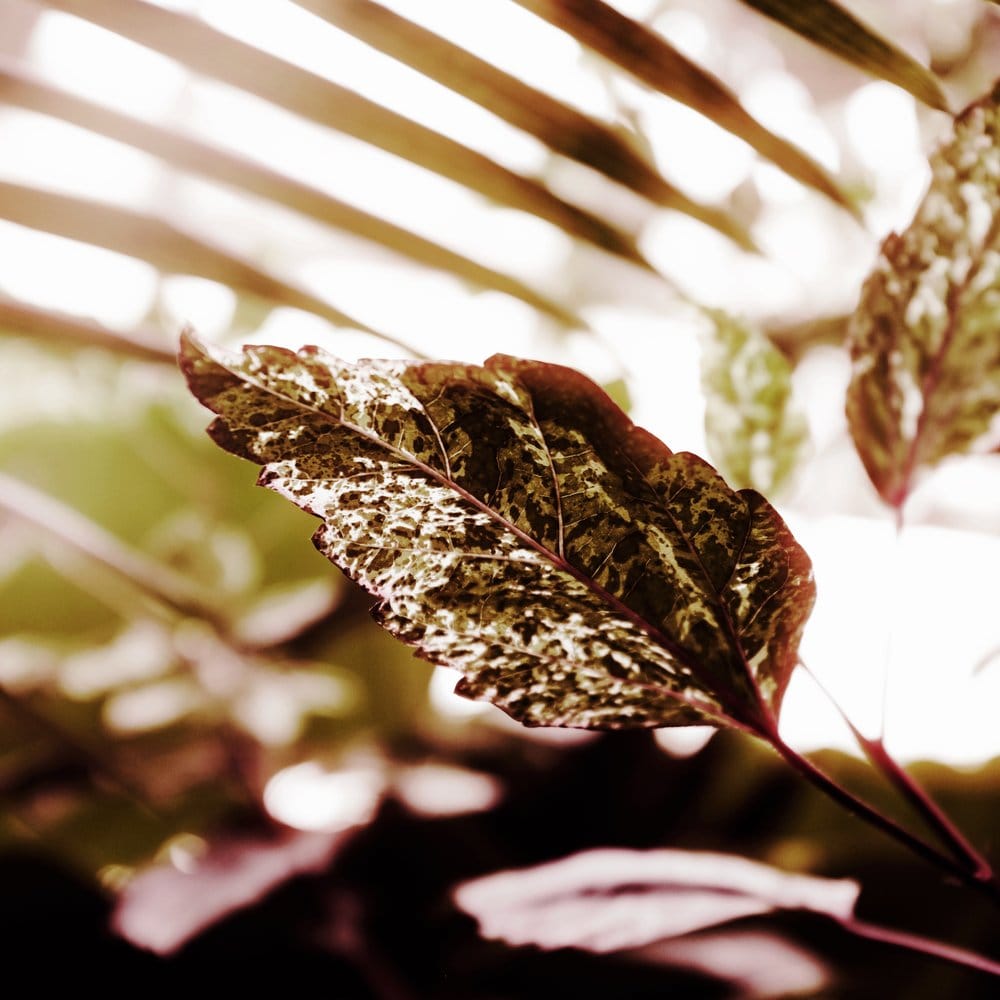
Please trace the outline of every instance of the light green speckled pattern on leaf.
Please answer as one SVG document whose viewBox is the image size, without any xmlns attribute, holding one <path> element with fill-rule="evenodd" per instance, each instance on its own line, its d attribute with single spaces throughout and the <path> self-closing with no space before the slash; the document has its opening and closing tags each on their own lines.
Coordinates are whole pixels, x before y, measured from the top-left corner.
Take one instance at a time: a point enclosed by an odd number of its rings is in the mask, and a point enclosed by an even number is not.
<svg viewBox="0 0 1000 1000">
<path fill-rule="evenodd" d="M 953 453 L 995 447 L 996 417 L 1000 406 L 1000 87 L 992 95 L 965 111 L 956 122 L 954 138 L 931 158 L 933 180 L 911 226 L 901 235 L 890 235 L 865 286 L 849 332 L 853 367 L 847 410 L 853 440 L 873 482 L 887 503 L 901 505 L 910 491 L 915 472 Z"/>
<path fill-rule="evenodd" d="M 194 394 L 219 415 L 210 431 L 220 446 L 264 465 L 261 482 L 322 519 L 315 543 L 331 560 L 378 598 L 377 620 L 427 659 L 462 670 L 461 693 L 493 702 L 525 724 L 609 728 L 673 725 L 712 721 L 759 727 L 776 715 L 813 597 L 810 564 L 772 508 L 756 494 L 732 492 L 710 466 L 693 456 L 674 453 L 631 423 L 596 385 L 569 369 L 497 356 L 482 366 L 365 361 L 352 366 L 311 347 L 298 353 L 258 346 L 234 357 L 185 339 L 181 360 Z"/>
<path fill-rule="evenodd" d="M 809 450 L 808 425 L 792 398 L 791 368 L 787 360 L 763 334 L 721 312 L 710 313 L 711 322 L 702 341 L 702 384 L 706 399 L 705 426 L 710 456 L 730 483 L 739 487 L 750 487 L 772 496 L 780 491 Z"/>
</svg>

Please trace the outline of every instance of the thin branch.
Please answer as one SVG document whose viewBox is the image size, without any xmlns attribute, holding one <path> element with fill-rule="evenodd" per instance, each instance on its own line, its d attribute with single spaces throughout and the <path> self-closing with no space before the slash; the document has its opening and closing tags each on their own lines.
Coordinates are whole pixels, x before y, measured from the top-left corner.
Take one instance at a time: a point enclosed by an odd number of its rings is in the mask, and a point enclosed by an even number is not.
<svg viewBox="0 0 1000 1000">
<path fill-rule="evenodd" d="M 775 730 L 761 735 L 777 753 L 803 777 L 838 804 L 899 843 L 935 867 L 990 898 L 995 904 L 1000 905 L 1000 886 L 994 880 L 985 880 L 949 856 L 909 831 L 845 788 L 782 740 Z"/>
<path fill-rule="evenodd" d="M 147 793 L 112 762 L 92 747 L 82 742 L 46 716 L 31 707 L 0 684 L 0 701 L 14 717 L 48 739 L 71 751 L 87 765 L 92 772 L 99 774 L 114 788 L 129 799 L 149 817 L 161 822 L 165 818 L 149 801 Z"/>
<path fill-rule="evenodd" d="M 882 739 L 872 739 L 864 735 L 849 717 L 830 692 L 807 666 L 800 661 L 801 666 L 838 712 L 858 745 L 872 766 L 887 779 L 950 849 L 955 857 L 969 868 L 976 878 L 984 882 L 990 882 L 995 877 L 990 863 L 967 839 L 947 815 L 889 753 Z"/>
<path fill-rule="evenodd" d="M 888 944 L 995 976 L 1000 977 L 1000 962 L 965 949 L 945 944 L 930 938 L 869 923 L 852 918 L 837 918 L 836 922 L 846 930 L 856 936 Z"/>
</svg>

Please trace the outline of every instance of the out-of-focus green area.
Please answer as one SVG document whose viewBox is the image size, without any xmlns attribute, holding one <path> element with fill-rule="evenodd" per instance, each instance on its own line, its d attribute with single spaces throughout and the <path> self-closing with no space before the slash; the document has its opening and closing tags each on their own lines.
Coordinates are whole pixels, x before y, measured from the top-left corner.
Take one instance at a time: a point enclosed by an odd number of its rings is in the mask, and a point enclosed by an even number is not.
<svg viewBox="0 0 1000 1000">
<path fill-rule="evenodd" d="M 3 825 L 8 838 L 39 837 L 88 872 L 148 860 L 173 831 L 200 829 L 236 805 L 254 806 L 270 773 L 312 750 L 327 756 L 365 735 L 390 736 L 415 725 L 424 707 L 428 669 L 367 621 L 367 603 L 307 544 L 312 521 L 253 485 L 251 468 L 219 452 L 196 424 L 198 415 L 173 372 L 92 353 L 56 354 L 21 340 L 3 344 L 6 375 L 51 393 L 56 407 L 24 408 L 0 437 L 0 462 L 6 475 L 26 481 L 105 531 L 111 559 L 120 546 L 188 579 L 205 598 L 212 622 L 185 615 L 140 584 L 73 545 L 74 521 L 46 530 L 5 515 L 2 571 L 0 665 L 3 687 L 2 772 L 7 789 Z M 62 788 L 65 768 L 80 772 Z"/>
</svg>

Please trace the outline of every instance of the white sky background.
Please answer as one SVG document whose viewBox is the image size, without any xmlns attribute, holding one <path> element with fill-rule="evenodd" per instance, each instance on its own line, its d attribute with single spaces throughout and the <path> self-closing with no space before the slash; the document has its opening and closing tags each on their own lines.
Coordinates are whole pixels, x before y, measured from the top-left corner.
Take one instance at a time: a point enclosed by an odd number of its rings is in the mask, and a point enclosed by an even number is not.
<svg viewBox="0 0 1000 1000">
<path fill-rule="evenodd" d="M 532 284 L 581 311 L 597 333 L 566 338 L 513 298 L 477 291 L 253 200 L 165 168 L 151 158 L 54 120 L 0 108 L 0 177 L 165 214 L 173 222 L 275 269 L 372 325 L 403 337 L 431 355 L 479 362 L 496 350 L 576 365 L 602 381 L 625 375 L 634 401 L 632 416 L 676 449 L 706 453 L 693 314 L 615 260 L 580 246 L 546 223 L 494 206 L 465 189 L 354 140 L 333 134 L 206 79 L 193 79 L 173 63 L 81 21 L 49 11 L 39 17 L 26 56 L 48 78 L 88 97 L 235 149 Z M 635 112 L 663 174 L 695 197 L 720 204 L 738 190 L 760 199 L 763 208 L 753 231 L 767 256 L 750 257 L 695 221 L 622 201 L 623 215 L 641 220 L 641 245 L 655 265 L 697 301 L 756 319 L 817 316 L 850 310 L 882 235 L 907 223 L 928 181 L 925 150 L 944 118 L 918 110 L 905 92 L 856 74 L 843 94 L 820 102 L 789 67 L 779 37 L 761 30 L 726 36 L 709 19 L 724 9 L 732 18 L 732 2 L 676 3 L 653 21 L 657 29 L 739 91 L 749 110 L 832 168 L 862 178 L 873 190 L 866 229 L 757 158 L 744 145 L 678 105 L 621 81 L 611 87 L 573 41 L 504 0 L 381 0 L 400 12 L 587 112 L 613 121 L 618 100 Z M 781 510 L 815 563 L 820 597 L 802 646 L 803 658 L 862 726 L 873 732 L 880 719 L 884 664 L 890 663 L 888 743 L 899 756 L 970 765 L 1000 753 L 1000 662 L 974 675 L 972 668 L 1000 643 L 996 566 L 1000 564 L 1000 477 L 995 460 L 956 459 L 930 478 L 912 500 L 909 524 L 898 542 L 848 444 L 842 413 L 847 371 L 841 353 L 827 348 L 807 359 L 796 376 L 817 451 Z M 574 175 L 550 161 L 542 145 L 472 104 L 280 0 L 175 0 L 161 5 L 199 14 L 215 27 L 359 91 L 516 169 L 570 186 Z M 0 222 L 0 289 L 17 298 L 126 329 L 156 311 L 170 330 L 189 320 L 207 337 L 224 337 L 236 304 L 228 289 L 203 280 L 176 277 L 163 282 L 143 263 Z M 851 745 L 835 713 L 801 674 L 789 690 L 784 718 L 785 736 L 800 749 Z M 318 341 L 345 356 L 386 353 L 380 344 L 289 308 L 272 311 L 254 338 L 293 346 Z M 958 24 L 969 6 L 964 0 L 938 0 L 941 16 Z M 636 17 L 650 15 L 654 2 L 618 0 L 617 6 Z M 896 39 L 924 59 L 917 34 Z"/>
</svg>

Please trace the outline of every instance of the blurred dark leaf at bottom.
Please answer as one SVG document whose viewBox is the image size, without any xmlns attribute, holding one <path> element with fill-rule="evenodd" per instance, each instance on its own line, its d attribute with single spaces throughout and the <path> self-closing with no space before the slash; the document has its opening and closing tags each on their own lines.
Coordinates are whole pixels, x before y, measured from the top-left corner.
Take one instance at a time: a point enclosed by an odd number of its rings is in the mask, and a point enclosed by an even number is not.
<svg viewBox="0 0 1000 1000">
<path fill-rule="evenodd" d="M 858 915 L 926 932 L 944 912 L 954 913 L 954 941 L 989 951 L 990 915 L 889 847 L 873 843 L 865 829 L 805 788 L 765 752 L 724 734 L 691 759 L 670 759 L 647 733 L 609 735 L 575 747 L 505 741 L 457 754 L 455 762 L 495 774 L 508 790 L 498 807 L 461 816 L 424 818 L 389 800 L 368 826 L 353 833 L 322 871 L 292 875 L 260 899 L 209 927 L 165 959 L 128 945 L 109 931 L 113 903 L 82 881 L 39 856 L 8 854 L 0 863 L 0 927 L 9 974 L 24 971 L 40 983 L 58 967 L 74 967 L 96 985 L 100 976 L 138 988 L 203 985 L 218 974 L 228 989 L 279 975 L 289 988 L 305 982 L 319 983 L 325 995 L 346 1000 L 529 1000 L 563 994 L 578 997 L 720 997 L 776 996 L 693 970 L 693 955 L 733 959 L 757 948 L 778 963 L 806 954 L 836 973 L 818 997 L 988 1000 L 993 994 L 990 979 L 850 937 L 823 918 L 795 913 L 745 919 L 708 932 L 722 938 L 687 936 L 637 951 L 597 956 L 569 948 L 548 952 L 481 939 L 474 920 L 458 911 L 450 898 L 458 883 L 505 869 L 543 863 L 576 851 L 605 846 L 726 850 L 785 868 L 800 866 L 829 877 L 855 876 L 865 886 Z M 962 796 L 985 803 L 997 778 L 995 767 L 963 779 Z M 862 771 L 853 762 L 832 755 L 825 763 L 856 784 Z M 818 841 L 821 852 L 805 859 L 800 852 Z M 979 826 L 988 826 L 988 809 L 977 810 Z M 941 769 L 942 786 L 955 776 Z M 432 748 L 412 747 L 414 757 Z"/>
</svg>

